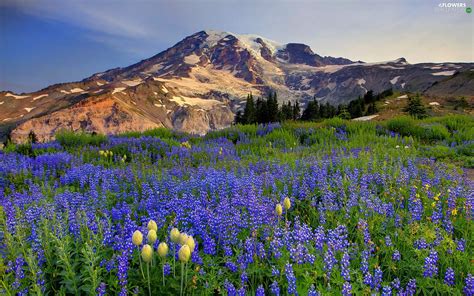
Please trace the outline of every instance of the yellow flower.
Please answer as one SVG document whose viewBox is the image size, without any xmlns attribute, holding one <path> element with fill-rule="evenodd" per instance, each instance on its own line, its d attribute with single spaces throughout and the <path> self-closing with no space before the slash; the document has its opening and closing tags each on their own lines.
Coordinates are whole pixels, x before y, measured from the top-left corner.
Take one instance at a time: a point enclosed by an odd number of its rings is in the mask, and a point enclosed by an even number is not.
<svg viewBox="0 0 474 296">
<path fill-rule="evenodd" d="M 178 229 L 177 228 L 173 228 L 170 233 L 170 238 L 172 242 L 177 243 L 179 241 L 180 233 Z"/>
<path fill-rule="evenodd" d="M 192 236 L 187 236 L 187 238 L 185 242 L 186 245 L 188 245 L 192 253 L 193 251 L 194 253 L 195 246 L 195 242 Z"/>
<path fill-rule="evenodd" d="M 291 205 L 291 202 L 289 198 L 287 197 L 286 197 L 283 202 L 283 205 L 286 210 L 290 209 Z"/>
<path fill-rule="evenodd" d="M 453 216 L 456 216 L 457 214 L 457 208 L 454 208 L 451 212 Z"/>
<path fill-rule="evenodd" d="M 138 246 L 142 244 L 143 238 L 143 234 L 138 230 L 137 230 L 133 233 L 132 237 L 132 241 L 134 245 Z"/>
<path fill-rule="evenodd" d="M 179 239 L 179 243 L 182 245 L 186 244 L 186 243 L 188 236 L 186 233 L 180 233 Z"/>
<path fill-rule="evenodd" d="M 164 258 L 168 254 L 168 250 L 169 250 L 168 246 L 165 242 L 161 242 L 158 247 L 157 250 L 158 253 L 160 257 Z"/>
<path fill-rule="evenodd" d="M 153 220 L 151 220 L 149 221 L 147 226 L 148 230 L 153 230 L 151 229 L 155 230 L 156 233 L 157 230 L 157 225 L 155 221 Z"/>
<path fill-rule="evenodd" d="M 438 193 L 435 197 L 434 195 L 434 200 L 437 201 L 439 201 L 439 198 L 440 194 Z"/>
<path fill-rule="evenodd" d="M 147 235 L 147 242 L 151 243 L 152 245 L 157 239 L 157 234 L 155 230 L 153 229 L 149 230 L 149 231 Z"/>
<path fill-rule="evenodd" d="M 433 202 L 432 205 L 433 209 L 436 205 L 436 202 Z"/>
<path fill-rule="evenodd" d="M 276 214 L 279 216 L 283 215 L 282 214 L 282 205 L 279 203 L 278 203 L 275 208 Z"/>
<path fill-rule="evenodd" d="M 183 245 L 180 249 L 178 253 L 179 260 L 183 262 L 185 262 L 189 261 L 191 253 L 191 251 L 188 245 Z"/>
<path fill-rule="evenodd" d="M 151 262 L 153 254 L 153 250 L 151 246 L 147 244 L 145 244 L 142 249 L 141 254 L 142 259 L 147 263 Z"/>
</svg>

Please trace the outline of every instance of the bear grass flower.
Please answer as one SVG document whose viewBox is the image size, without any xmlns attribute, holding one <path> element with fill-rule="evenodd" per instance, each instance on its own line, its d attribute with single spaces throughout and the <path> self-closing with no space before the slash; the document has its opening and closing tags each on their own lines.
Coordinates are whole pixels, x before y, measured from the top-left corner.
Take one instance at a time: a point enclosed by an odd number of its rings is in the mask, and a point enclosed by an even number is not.
<svg viewBox="0 0 474 296">
<path fill-rule="evenodd" d="M 289 210 L 291 206 L 291 202 L 289 198 L 287 197 L 286 196 L 283 202 L 283 205 L 285 209 L 285 210 Z"/>
<path fill-rule="evenodd" d="M 156 233 L 158 230 L 157 224 L 154 220 L 150 220 L 147 225 L 148 230 L 154 230 Z"/>
<path fill-rule="evenodd" d="M 142 249 L 141 256 L 144 262 L 147 263 L 147 275 L 148 285 L 149 295 L 153 295 L 151 293 L 150 280 L 149 267 L 153 257 L 153 249 L 150 245 L 146 244 L 145 244 Z"/>
<path fill-rule="evenodd" d="M 282 205 L 279 203 L 278 203 L 275 208 L 275 211 L 276 213 L 279 217 L 282 216 L 283 210 Z"/>
<path fill-rule="evenodd" d="M 141 256 L 144 262 L 146 263 L 150 263 L 152 259 L 153 253 L 153 249 L 149 244 L 145 244 L 143 247 L 141 252 Z"/>
<path fill-rule="evenodd" d="M 179 240 L 180 245 L 185 245 L 187 241 L 188 237 L 189 236 L 185 233 L 180 233 Z"/>
<path fill-rule="evenodd" d="M 175 268 L 176 262 L 176 244 L 179 242 L 180 238 L 180 232 L 177 228 L 173 228 L 170 232 L 170 239 L 173 243 L 173 275 L 175 278 L 176 274 Z"/>
<path fill-rule="evenodd" d="M 154 244 L 157 239 L 157 234 L 155 230 L 154 229 L 150 229 L 148 232 L 147 237 L 147 242 L 148 242 L 152 245 Z"/>
<path fill-rule="evenodd" d="M 195 242 L 192 236 L 187 236 L 187 237 L 184 244 L 189 246 L 191 253 L 194 252 L 195 248 Z"/>
<path fill-rule="evenodd" d="M 159 255 L 159 256 L 163 258 L 167 256 L 169 249 L 167 244 L 165 243 L 167 242 L 161 242 L 158 246 L 157 251 Z"/>
<path fill-rule="evenodd" d="M 163 264 L 162 265 L 162 270 L 163 286 L 165 286 L 165 264 L 166 260 L 165 259 L 168 253 L 169 248 L 166 242 L 161 242 L 158 246 L 157 250 L 158 254 L 162 259 Z"/>
<path fill-rule="evenodd" d="M 183 295 L 183 286 L 185 270 L 185 263 L 187 266 L 187 262 L 189 261 L 191 254 L 191 250 L 189 246 L 185 244 L 184 245 L 183 244 L 178 252 L 178 255 L 179 259 L 181 262 L 181 291 L 180 295 Z M 187 278 L 187 274 L 186 272 L 186 276 Z"/>
<path fill-rule="evenodd" d="M 132 237 L 132 241 L 134 245 L 138 247 L 139 246 L 142 244 L 143 240 L 143 234 L 138 230 L 137 230 L 133 233 Z"/>
</svg>

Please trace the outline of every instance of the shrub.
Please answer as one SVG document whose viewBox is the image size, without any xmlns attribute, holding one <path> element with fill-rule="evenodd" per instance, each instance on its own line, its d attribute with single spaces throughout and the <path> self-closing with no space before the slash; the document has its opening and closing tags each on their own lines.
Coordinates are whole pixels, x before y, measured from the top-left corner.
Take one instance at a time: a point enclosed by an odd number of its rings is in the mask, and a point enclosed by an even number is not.
<svg viewBox="0 0 474 296">
<path fill-rule="evenodd" d="M 73 148 L 79 146 L 87 146 L 85 145 L 99 146 L 107 141 L 106 135 L 91 133 L 81 132 L 63 131 L 59 131 L 55 136 L 56 140 L 65 148 Z"/>
</svg>

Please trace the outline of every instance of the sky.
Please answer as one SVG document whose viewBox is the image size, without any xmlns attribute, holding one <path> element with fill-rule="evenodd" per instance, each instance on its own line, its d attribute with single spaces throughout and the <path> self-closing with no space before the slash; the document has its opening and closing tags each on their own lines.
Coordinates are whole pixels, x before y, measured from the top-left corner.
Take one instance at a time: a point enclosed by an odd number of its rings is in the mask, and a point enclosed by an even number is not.
<svg viewBox="0 0 474 296">
<path fill-rule="evenodd" d="M 311 0 L 167 0 L 0 0 L 0 90 L 11 90 L 19 93 L 34 91 L 55 83 L 81 80 L 95 73 L 113 68 L 126 66 L 150 57 L 172 46 L 187 36 L 205 29 L 227 31 L 239 34 L 254 34 L 283 43 L 295 42 L 308 44 L 315 53 L 370 62 L 393 60 L 404 56 L 410 63 L 429 62 L 474 62 L 474 12 L 468 14 L 465 8 L 451 8 L 441 7 L 452 2 L 425 0 L 383 0 L 369 1 L 329 0 L 325 1 Z M 472 1 L 456 1 L 468 7 L 472 7 Z"/>
</svg>

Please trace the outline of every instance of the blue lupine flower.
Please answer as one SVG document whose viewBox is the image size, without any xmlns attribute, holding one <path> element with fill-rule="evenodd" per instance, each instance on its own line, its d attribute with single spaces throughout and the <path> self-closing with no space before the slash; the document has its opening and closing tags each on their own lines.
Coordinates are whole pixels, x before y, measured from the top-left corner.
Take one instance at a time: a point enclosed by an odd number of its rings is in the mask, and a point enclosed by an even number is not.
<svg viewBox="0 0 474 296">
<path fill-rule="evenodd" d="M 445 284 L 450 285 L 448 286 L 453 286 L 455 281 L 455 275 L 454 270 L 450 267 L 448 267 L 446 271 L 444 280 Z"/>
</svg>

